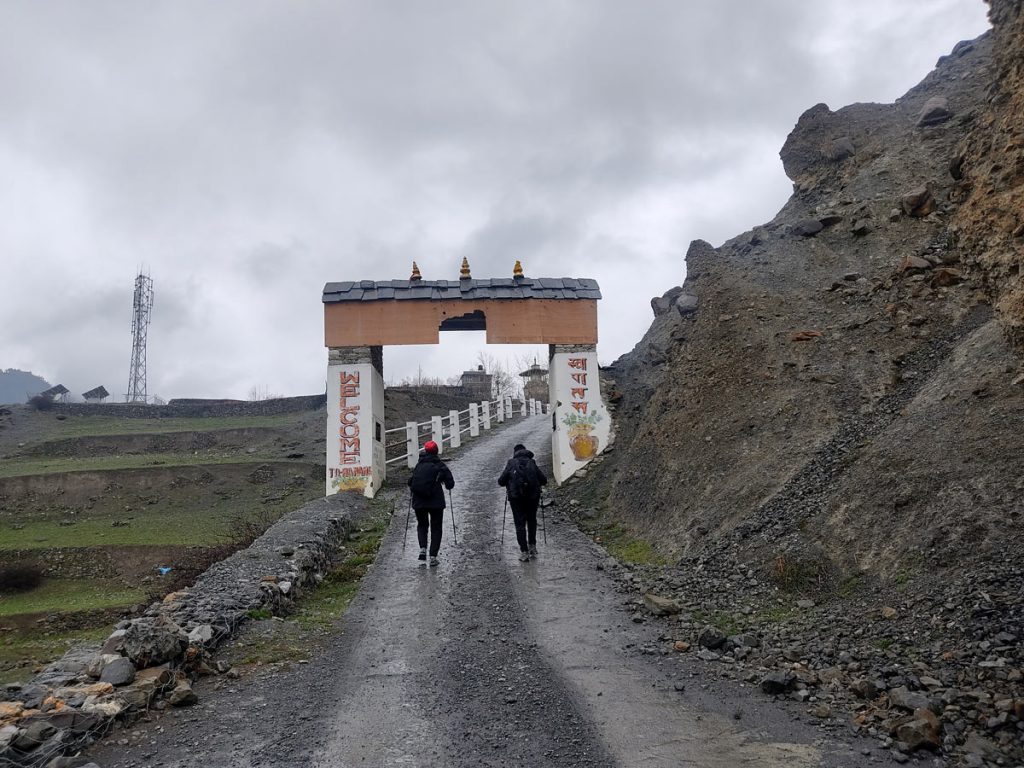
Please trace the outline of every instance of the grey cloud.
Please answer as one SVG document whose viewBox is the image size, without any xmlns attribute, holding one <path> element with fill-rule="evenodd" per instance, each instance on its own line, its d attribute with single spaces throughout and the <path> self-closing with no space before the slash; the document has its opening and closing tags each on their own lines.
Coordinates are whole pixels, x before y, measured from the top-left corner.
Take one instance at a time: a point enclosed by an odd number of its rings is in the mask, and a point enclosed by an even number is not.
<svg viewBox="0 0 1024 768">
<path fill-rule="evenodd" d="M 519 257 L 533 274 L 596 276 L 606 286 L 601 318 L 616 317 L 602 333 L 603 361 L 630 348 L 649 320 L 647 299 L 680 279 L 686 244 L 696 236 L 718 242 L 771 216 L 789 189 L 775 154 L 799 114 L 814 102 L 894 97 L 913 84 L 957 40 L 983 31 L 985 6 L 978 0 L 823 2 L 725 0 L 713 3 L 571 0 L 555 3 L 444 2 L 223 2 L 15 2 L 0 5 L 0 174 L 14 191 L 0 197 L 15 225 L 0 230 L 0 252 L 12 255 L 18 291 L 4 291 L 0 327 L 27 319 L 27 330 L 0 345 L 0 366 L 29 367 L 91 382 L 102 372 L 127 369 L 131 282 L 139 264 L 151 266 L 157 291 L 150 355 L 151 392 L 242 396 L 257 383 L 276 391 L 319 391 L 324 375 L 319 290 L 328 279 L 405 277 L 414 258 L 429 276 L 454 277 L 464 254 L 478 276 L 506 274 Z M 54 273 L 77 287 L 64 297 L 68 314 L 46 310 Z M 424 359 L 443 367 L 445 357 L 412 349 L 391 355 L 398 368 Z"/>
</svg>

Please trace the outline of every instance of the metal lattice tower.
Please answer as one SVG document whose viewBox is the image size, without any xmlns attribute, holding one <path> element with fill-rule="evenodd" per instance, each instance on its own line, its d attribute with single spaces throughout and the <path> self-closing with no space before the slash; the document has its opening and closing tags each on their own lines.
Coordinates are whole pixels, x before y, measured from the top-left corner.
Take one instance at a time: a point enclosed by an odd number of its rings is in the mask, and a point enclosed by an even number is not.
<svg viewBox="0 0 1024 768">
<path fill-rule="evenodd" d="M 151 315 L 154 295 L 152 278 L 141 273 L 136 277 L 135 284 L 133 307 L 132 332 L 133 337 L 131 365 L 126 402 L 147 402 L 147 333 Z"/>
</svg>

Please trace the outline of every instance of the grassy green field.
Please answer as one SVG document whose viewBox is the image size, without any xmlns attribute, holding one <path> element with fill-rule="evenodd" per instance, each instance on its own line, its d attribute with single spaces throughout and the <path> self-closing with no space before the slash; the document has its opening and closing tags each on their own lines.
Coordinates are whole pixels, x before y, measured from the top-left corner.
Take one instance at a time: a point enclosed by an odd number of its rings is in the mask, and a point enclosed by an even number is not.
<svg viewBox="0 0 1024 768">
<path fill-rule="evenodd" d="M 172 508 L 165 504 L 142 507 L 139 511 L 81 515 L 70 521 L 66 517 L 45 519 L 26 520 L 17 527 L 0 521 L 0 552 L 6 549 L 46 549 L 50 548 L 137 545 L 177 545 L 212 546 L 226 543 L 231 539 L 233 522 L 240 517 L 269 523 L 305 502 L 313 492 L 304 492 L 286 496 L 273 503 L 263 503 L 256 494 L 207 500 L 200 504 L 183 503 Z M 113 526 L 115 519 L 123 524 Z"/>
<path fill-rule="evenodd" d="M 0 651 L 0 683 L 30 678 L 35 668 L 62 655 L 72 645 L 103 639 L 122 608 L 148 601 L 147 590 L 157 585 L 143 580 L 149 561 L 174 563 L 181 574 L 243 541 L 248 541 L 280 517 L 323 493 L 322 470 L 316 470 L 323 443 L 322 414 L 316 411 L 265 416 L 135 419 L 112 416 L 67 416 L 46 412 L 19 411 L 0 439 L 0 478 L 31 477 L 31 481 L 3 480 L 18 489 L 0 508 L 0 560 L 12 550 L 77 550 L 64 560 L 53 561 L 63 578 L 48 578 L 40 587 L 20 594 L 0 594 Z M 136 436 L 218 432 L 225 430 L 256 430 L 250 437 L 211 435 L 208 448 L 189 450 L 193 437 L 148 440 Z M 146 546 L 122 560 L 99 548 Z M 286 451 L 313 457 L 313 463 L 282 458 Z M 346 587 L 330 599 L 347 602 Z M 183 546 L 198 548 L 189 551 L 160 549 Z M 58 617 L 52 621 L 37 622 L 38 615 Z M 82 475 L 89 472 L 108 473 L 99 477 Z M 33 495 L 25 487 L 44 489 Z M 270 465 L 266 471 L 254 472 L 261 465 Z"/>
<path fill-rule="evenodd" d="M 131 455 L 88 457 L 21 458 L 6 459 L 0 464 L 0 477 L 8 477 L 82 471 L 97 471 L 161 467 L 239 464 L 282 460 L 276 457 L 225 451 L 200 451 L 185 453 L 155 453 Z"/>
<path fill-rule="evenodd" d="M 89 579 L 48 579 L 38 588 L 24 593 L 9 595 L 0 594 L 0 618 L 29 613 L 72 612 L 122 607 L 145 601 L 145 593 L 141 588 Z"/>
<path fill-rule="evenodd" d="M 72 647 L 85 644 L 97 645 L 110 634 L 111 628 L 105 626 L 85 630 L 53 632 L 37 631 L 27 634 L 0 635 L 0 685 L 15 682 L 24 682 L 31 678 L 35 667 L 61 656 Z"/>
</svg>

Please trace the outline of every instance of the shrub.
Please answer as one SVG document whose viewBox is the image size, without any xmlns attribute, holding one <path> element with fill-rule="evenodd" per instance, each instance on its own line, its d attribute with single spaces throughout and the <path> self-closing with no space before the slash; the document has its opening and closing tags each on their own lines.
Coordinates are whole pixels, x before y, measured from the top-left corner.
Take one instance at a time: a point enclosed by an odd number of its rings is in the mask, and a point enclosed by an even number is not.
<svg viewBox="0 0 1024 768">
<path fill-rule="evenodd" d="M 829 571 L 828 564 L 824 560 L 806 556 L 802 557 L 784 553 L 778 555 L 772 562 L 770 572 L 771 579 L 777 586 L 786 591 L 797 592 L 824 587 L 829 578 Z"/>
<path fill-rule="evenodd" d="M 35 410 L 40 411 L 50 410 L 54 403 L 53 399 L 50 397 L 42 394 L 38 394 L 28 399 L 28 405 Z"/>
<path fill-rule="evenodd" d="M 228 521 L 228 530 L 227 537 L 229 544 L 233 545 L 240 549 L 247 547 L 261 535 L 280 518 L 280 512 L 266 509 L 260 509 L 253 511 L 243 511 L 233 514 Z"/>
<path fill-rule="evenodd" d="M 43 580 L 43 571 L 39 566 L 24 563 L 0 567 L 0 593 L 6 593 L 10 594 L 30 591 L 40 585 Z"/>
</svg>

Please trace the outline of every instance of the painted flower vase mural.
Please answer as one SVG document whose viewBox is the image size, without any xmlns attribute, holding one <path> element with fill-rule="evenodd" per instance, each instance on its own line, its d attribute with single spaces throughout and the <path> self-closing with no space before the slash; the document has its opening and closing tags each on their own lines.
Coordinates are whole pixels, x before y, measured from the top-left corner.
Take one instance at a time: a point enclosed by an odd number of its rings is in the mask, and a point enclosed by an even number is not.
<svg viewBox="0 0 1024 768">
<path fill-rule="evenodd" d="M 597 436 L 591 434 L 595 425 L 601 418 L 600 413 L 593 413 L 586 415 L 581 415 L 573 413 L 566 416 L 562 421 L 568 427 L 569 445 L 577 461 L 586 461 L 594 457 L 598 454 L 600 446 Z"/>
</svg>

